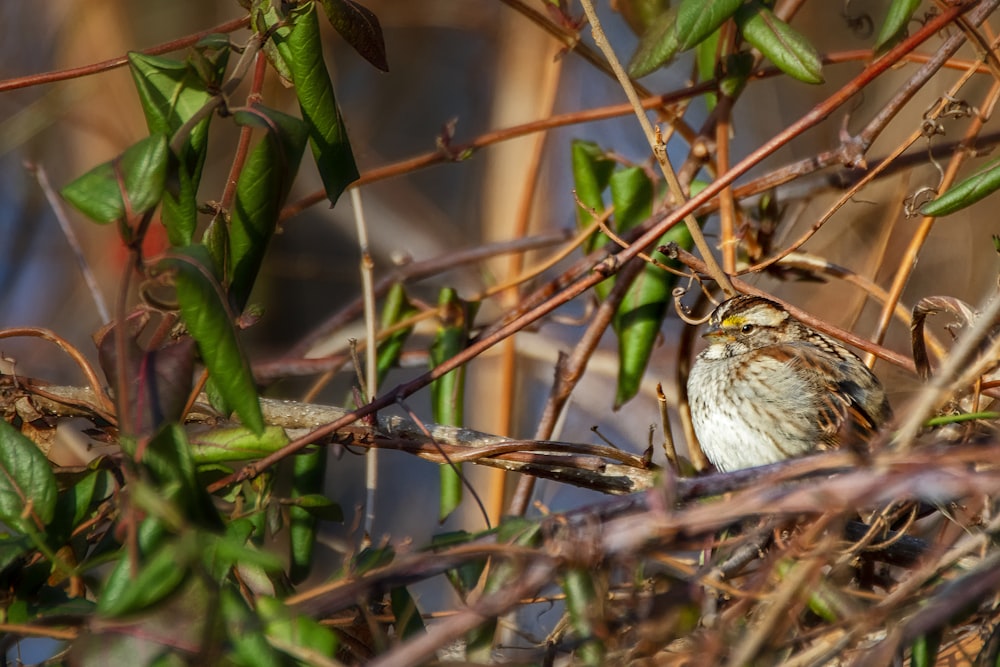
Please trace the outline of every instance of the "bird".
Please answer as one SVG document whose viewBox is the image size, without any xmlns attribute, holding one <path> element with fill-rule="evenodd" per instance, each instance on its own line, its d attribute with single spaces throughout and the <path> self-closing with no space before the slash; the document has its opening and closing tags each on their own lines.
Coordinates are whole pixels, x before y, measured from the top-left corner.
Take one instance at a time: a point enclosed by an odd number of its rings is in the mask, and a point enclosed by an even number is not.
<svg viewBox="0 0 1000 667">
<path fill-rule="evenodd" d="M 880 427 L 891 419 L 892 411 L 881 382 L 854 353 L 833 339 L 794 318 L 782 305 L 768 299 L 752 295 L 738 295 L 719 304 L 711 314 L 703 336 L 709 345 L 696 357 L 687 384 L 693 426 L 702 450 L 718 471 L 726 472 L 769 464 L 846 444 L 853 447 L 865 447 Z"/>
</svg>

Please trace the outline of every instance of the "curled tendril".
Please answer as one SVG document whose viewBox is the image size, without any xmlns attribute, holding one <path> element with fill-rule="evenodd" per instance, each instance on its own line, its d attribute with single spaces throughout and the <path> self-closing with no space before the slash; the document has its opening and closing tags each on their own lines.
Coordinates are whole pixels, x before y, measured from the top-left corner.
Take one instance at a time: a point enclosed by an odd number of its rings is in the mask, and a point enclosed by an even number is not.
<svg viewBox="0 0 1000 667">
<path fill-rule="evenodd" d="M 672 295 L 674 302 L 674 306 L 679 318 L 685 323 L 696 326 L 700 325 L 708 321 L 710 315 L 706 315 L 701 318 L 692 318 L 689 311 L 681 302 L 682 297 L 686 295 L 690 287 L 675 287 L 672 291 Z"/>
<path fill-rule="evenodd" d="M 920 215 L 919 209 L 925 204 L 935 198 L 937 194 L 937 190 L 928 186 L 924 186 L 909 196 L 904 201 L 904 214 L 906 218 L 911 218 Z"/>
<path fill-rule="evenodd" d="M 850 0 L 846 0 L 844 4 L 844 8 L 841 14 L 847 25 L 856 38 L 865 40 L 871 37 L 874 32 L 874 23 L 870 15 L 866 13 L 862 13 L 857 15 L 852 15 L 850 11 Z"/>
</svg>

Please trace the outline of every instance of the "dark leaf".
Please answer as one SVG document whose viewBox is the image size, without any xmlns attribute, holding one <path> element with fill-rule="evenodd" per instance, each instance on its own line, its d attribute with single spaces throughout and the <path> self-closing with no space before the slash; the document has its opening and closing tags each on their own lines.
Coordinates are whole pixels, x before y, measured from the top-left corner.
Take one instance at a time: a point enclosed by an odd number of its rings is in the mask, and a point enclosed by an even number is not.
<svg viewBox="0 0 1000 667">
<path fill-rule="evenodd" d="M 289 508 L 289 536 L 290 556 L 289 577 L 293 583 L 299 583 L 306 579 L 310 573 L 316 539 L 318 517 L 302 506 L 296 505 Z M 292 499 L 297 499 L 321 497 L 324 488 L 327 458 L 327 448 L 321 447 L 315 451 L 296 455 L 293 459 Z"/>
<path fill-rule="evenodd" d="M 321 0 L 329 21 L 341 36 L 364 58 L 371 64 L 383 72 L 389 72 L 384 40 L 380 24 L 375 14 L 359 3 L 352 0 Z"/>
</svg>

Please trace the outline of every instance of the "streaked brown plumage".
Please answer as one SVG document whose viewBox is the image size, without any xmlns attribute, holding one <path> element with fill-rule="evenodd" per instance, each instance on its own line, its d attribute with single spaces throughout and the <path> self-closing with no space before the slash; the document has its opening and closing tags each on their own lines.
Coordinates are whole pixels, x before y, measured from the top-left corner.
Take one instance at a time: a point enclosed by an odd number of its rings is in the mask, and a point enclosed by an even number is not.
<svg viewBox="0 0 1000 667">
<path fill-rule="evenodd" d="M 880 382 L 859 358 L 839 343 L 796 320 L 780 304 L 755 296 L 741 295 L 720 304 L 711 315 L 704 335 L 710 345 L 699 355 L 689 376 L 688 393 L 695 430 L 705 455 L 722 472 L 771 463 L 846 443 L 865 444 L 879 427 L 891 418 L 891 410 Z"/>
</svg>

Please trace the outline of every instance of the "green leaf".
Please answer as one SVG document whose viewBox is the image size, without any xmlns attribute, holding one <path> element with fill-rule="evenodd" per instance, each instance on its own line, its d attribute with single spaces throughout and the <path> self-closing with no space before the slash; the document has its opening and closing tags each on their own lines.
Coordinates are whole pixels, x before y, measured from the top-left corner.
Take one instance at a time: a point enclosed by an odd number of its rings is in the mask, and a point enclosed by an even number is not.
<svg viewBox="0 0 1000 667">
<path fill-rule="evenodd" d="M 220 609 L 227 635 L 232 644 L 235 655 L 238 659 L 237 664 L 253 667 L 281 667 L 292 664 L 284 655 L 277 652 L 266 639 L 261 621 L 248 606 L 243 597 L 231 587 L 227 586 L 222 589 L 220 599 Z"/>
<path fill-rule="evenodd" d="M 593 620 L 600 617 L 602 604 L 593 581 L 594 571 L 577 568 L 569 568 L 563 576 L 562 587 L 566 595 L 566 605 L 572 627 L 577 637 L 584 641 L 574 654 L 581 664 L 592 665 L 604 665 L 605 647 L 597 637 L 601 634 L 595 631 Z"/>
<path fill-rule="evenodd" d="M 1000 186 L 1000 157 L 989 162 L 984 168 L 953 186 L 943 194 L 932 201 L 920 207 L 920 213 L 927 216 L 945 216 L 970 206 L 996 191 Z"/>
<path fill-rule="evenodd" d="M 405 587 L 395 587 L 390 592 L 390 601 L 395 620 L 396 635 L 403 639 L 409 638 L 415 635 L 424 633 L 426 629 L 415 601 Z"/>
<path fill-rule="evenodd" d="M 163 194 L 169 155 L 169 150 L 166 135 L 154 134 L 134 144 L 113 160 L 99 165 L 65 186 L 61 191 L 62 196 L 75 207 L 97 223 L 105 224 L 124 218 L 126 210 L 114 165 L 117 163 L 133 215 L 139 215 L 153 209 L 159 202 Z"/>
<path fill-rule="evenodd" d="M 181 315 L 191 335 L 197 343 L 206 366 L 217 388 L 237 414 L 245 426 L 261 436 L 264 432 L 264 422 L 249 364 L 241 349 L 234 325 L 221 289 L 211 273 L 211 260 L 205 246 L 193 245 L 173 252 L 160 262 L 160 267 L 173 269 Z"/>
<path fill-rule="evenodd" d="M 277 555 L 254 547 L 247 542 L 252 530 L 252 522 L 246 521 L 239 524 L 238 530 L 232 531 L 228 535 L 222 536 L 204 531 L 200 531 L 198 540 L 202 560 L 208 570 L 217 581 L 221 581 L 233 566 L 240 565 L 256 568 L 272 574 L 277 574 L 283 571 L 283 563 Z"/>
<path fill-rule="evenodd" d="M 356 576 L 362 575 L 372 570 L 388 565 L 394 560 L 395 552 L 391 546 L 384 547 L 367 547 L 354 556 L 351 561 L 350 572 Z"/>
<path fill-rule="evenodd" d="M 329 21 L 341 36 L 364 58 L 371 64 L 383 72 L 388 72 L 387 56 L 381 27 L 375 14 L 359 3 L 352 0 L 321 0 Z"/>
<path fill-rule="evenodd" d="M 478 305 L 460 299 L 453 288 L 444 288 L 439 295 L 438 305 L 442 312 L 441 322 L 429 352 L 429 363 L 432 368 L 451 358 L 465 349 L 469 338 L 469 330 Z M 432 381 L 430 386 L 433 418 L 438 424 L 462 426 L 464 422 L 464 393 L 465 367 L 461 366 Z M 443 522 L 460 503 L 462 495 L 461 464 L 443 464 L 440 469 L 439 521 Z"/>
<path fill-rule="evenodd" d="M 467 561 L 460 566 L 445 573 L 447 578 L 461 598 L 465 600 L 467 595 L 476 587 L 486 566 L 486 558 Z M 482 535 L 474 534 L 464 530 L 460 530 L 434 535 L 432 539 L 432 545 L 436 548 L 444 548 L 466 543 Z"/>
<path fill-rule="evenodd" d="M 673 283 L 671 275 L 651 265 L 642 270 L 629 288 L 612 321 L 618 339 L 619 363 L 615 404 L 615 410 L 634 396 L 638 391 L 669 303 L 669 286 Z M 654 193 L 653 182 L 641 167 L 631 167 L 616 171 L 611 178 L 610 188 L 615 211 L 616 227 L 619 232 L 625 232 L 639 225 L 651 216 Z"/>
<path fill-rule="evenodd" d="M 272 597 L 260 596 L 257 600 L 257 611 L 265 627 L 265 633 L 272 646 L 300 660 L 304 660 L 310 655 L 333 656 L 337 647 L 337 638 L 333 632 L 307 616 L 297 614 L 280 601 Z"/>
<path fill-rule="evenodd" d="M 250 154 L 238 179 L 229 232 L 229 276 L 231 297 L 239 310 L 244 309 L 260 268 L 267 246 L 276 226 L 281 208 L 287 197 L 299 166 L 308 134 L 307 126 L 299 119 L 260 105 L 254 105 L 251 111 L 243 110 L 234 114 L 237 124 L 263 127 L 268 131 Z"/>
<path fill-rule="evenodd" d="M 34 543 L 31 538 L 25 535 L 14 535 L 0 534 L 0 572 L 2 572 L 15 563 L 23 556 L 34 549 Z"/>
<path fill-rule="evenodd" d="M 89 515 L 91 505 L 100 482 L 101 491 L 107 489 L 109 472 L 104 470 L 99 471 L 90 471 L 66 489 L 59 495 L 53 515 L 53 519 L 48 529 L 46 538 L 50 547 L 57 549 L 64 545 L 70 539 L 73 529 Z"/>
<path fill-rule="evenodd" d="M 699 82 L 705 82 L 714 79 L 717 73 L 722 68 L 718 67 L 720 33 L 717 29 L 712 35 L 698 43 L 695 50 L 696 65 Z M 703 95 L 709 112 L 713 110 L 717 103 L 717 94 L 713 92 L 708 92 Z"/>
<path fill-rule="evenodd" d="M 34 443 L 5 421 L 0 419 L 0 521 L 17 531 L 26 534 L 37 533 L 53 520 L 57 499 L 56 479 L 45 456 Z"/>
<path fill-rule="evenodd" d="M 259 434 L 245 427 L 213 428 L 207 431 L 195 432 L 190 434 L 191 453 L 195 461 L 200 464 L 250 460 L 262 458 L 277 451 L 289 443 L 289 439 L 283 428 L 276 426 L 266 426 Z"/>
<path fill-rule="evenodd" d="M 218 512 L 211 498 L 199 480 L 184 428 L 178 423 L 174 422 L 165 426 L 148 443 L 142 457 L 142 462 L 151 472 L 157 483 L 158 496 L 164 501 L 171 501 L 184 510 L 185 518 L 212 529 L 222 528 L 222 522 Z M 165 490 L 170 487 L 177 489 L 172 494 Z"/>
<path fill-rule="evenodd" d="M 914 667 L 933 667 L 938 664 L 936 659 L 940 648 L 943 633 L 941 628 L 937 628 L 926 633 L 916 638 L 911 644 L 911 659 L 910 664 Z"/>
<path fill-rule="evenodd" d="M 347 186 L 358 178 L 359 174 L 325 63 L 315 4 L 309 3 L 292 10 L 289 16 L 295 23 L 290 33 L 276 35 L 276 43 L 284 58 L 290 65 L 296 92 L 303 119 L 308 127 L 309 141 L 329 202 L 333 205 Z"/>
<path fill-rule="evenodd" d="M 167 541 L 164 523 L 150 516 L 140 524 L 137 537 L 138 559 L 135 576 L 133 576 L 133 564 L 125 549 L 121 549 L 122 556 L 106 581 L 98 601 L 97 612 L 105 616 L 121 616 L 146 607 L 162 599 L 178 588 L 188 574 L 189 554 L 179 541 Z"/>
<path fill-rule="evenodd" d="M 502 544 L 509 543 L 519 547 L 537 547 L 542 536 L 540 523 L 519 517 L 505 518 L 497 529 L 497 541 Z M 497 618 L 493 617 L 467 634 L 467 652 L 470 660 L 485 660 L 493 647 L 493 640 L 497 625 Z M 496 593 L 508 585 L 522 570 L 521 566 L 511 561 L 500 561 L 490 568 L 484 588 L 483 596 Z"/>
<path fill-rule="evenodd" d="M 592 209 L 599 214 L 605 210 L 603 194 L 608 185 L 616 163 L 596 143 L 574 139 L 571 148 L 571 156 L 575 194 L 582 206 L 576 207 L 578 229 L 584 229 L 594 223 L 595 218 L 588 209 Z M 608 241 L 607 237 L 602 234 L 594 234 L 585 245 L 585 252 L 591 252 Z"/>
<path fill-rule="evenodd" d="M 715 31 L 736 12 L 744 0 L 682 0 L 677 9 L 677 15 L 674 29 L 679 51 L 685 51 L 699 44 Z"/>
<path fill-rule="evenodd" d="M 289 508 L 289 538 L 290 556 L 289 577 L 293 583 L 300 583 L 308 577 L 313 560 L 318 518 L 303 506 L 294 505 Z M 292 499 L 321 497 L 324 489 L 327 458 L 327 448 L 322 447 L 315 451 L 293 456 Z"/>
<path fill-rule="evenodd" d="M 419 312 L 417 308 L 409 301 L 402 283 L 395 283 L 390 289 L 385 299 L 380 322 L 380 330 L 386 330 L 407 319 Z M 377 370 L 377 384 L 381 386 L 389 370 L 397 364 L 401 355 L 406 341 L 413 330 L 413 325 L 397 330 L 389 335 L 378 345 Z"/>
<path fill-rule="evenodd" d="M 302 508 L 318 519 L 324 521 L 339 522 L 343 522 L 344 518 L 343 512 L 340 505 L 321 494 L 309 494 L 290 499 L 284 503 L 293 507 Z"/>
<path fill-rule="evenodd" d="M 224 35 L 215 35 L 205 39 L 197 45 L 187 62 L 133 52 L 129 54 L 130 69 L 151 134 L 162 134 L 171 138 L 212 99 L 223 77 L 230 52 L 228 40 Z M 172 245 L 179 246 L 191 243 L 197 223 L 197 208 L 196 193 L 207 151 L 208 128 L 213 115 L 209 114 L 188 129 L 167 181 L 161 216 Z"/>
<path fill-rule="evenodd" d="M 277 45 L 278 41 L 290 31 L 291 27 L 282 22 L 283 18 L 270 0 L 252 0 L 252 6 L 250 10 L 251 20 L 254 31 L 259 35 L 270 35 L 271 39 L 266 39 L 263 44 L 263 50 L 269 62 L 278 74 L 284 84 L 292 85 L 293 75 L 290 65 L 286 60 Z"/>
<path fill-rule="evenodd" d="M 894 0 L 890 6 L 885 20 L 881 27 L 876 39 L 875 50 L 879 51 L 902 38 L 906 33 L 907 25 L 914 13 L 921 3 L 921 0 Z"/>
<path fill-rule="evenodd" d="M 744 39 L 774 63 L 780 70 L 805 83 L 818 84 L 823 82 L 822 65 L 819 55 L 808 40 L 759 2 L 753 1 L 741 7 L 736 14 L 736 20 Z"/>
<path fill-rule="evenodd" d="M 615 6 L 635 34 L 640 36 L 645 33 L 651 23 L 670 7 L 670 0 L 618 0 Z"/>
<path fill-rule="evenodd" d="M 640 39 L 639 44 L 628 65 L 627 71 L 632 78 L 639 78 L 651 73 L 670 61 L 680 49 L 677 32 L 674 28 L 678 13 L 676 7 L 672 7 L 663 13 L 654 20 Z"/>
<path fill-rule="evenodd" d="M 754 60 L 753 56 L 747 52 L 741 52 L 726 56 L 723 74 L 719 82 L 719 88 L 721 93 L 732 98 L 737 97 L 744 87 L 753 70 Z"/>
</svg>

